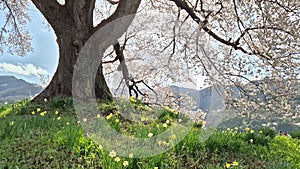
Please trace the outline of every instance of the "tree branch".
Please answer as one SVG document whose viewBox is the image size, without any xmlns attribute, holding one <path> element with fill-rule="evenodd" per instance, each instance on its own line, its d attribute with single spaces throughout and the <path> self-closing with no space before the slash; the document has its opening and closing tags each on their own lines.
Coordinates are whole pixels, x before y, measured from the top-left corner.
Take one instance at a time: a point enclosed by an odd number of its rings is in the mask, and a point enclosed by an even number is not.
<svg viewBox="0 0 300 169">
<path fill-rule="evenodd" d="M 95 32 L 99 29 L 106 24 L 115 20 L 119 18 L 134 14 L 136 13 L 139 6 L 141 2 L 141 0 L 120 0 L 118 4 L 118 6 L 116 10 L 111 16 L 106 19 L 102 20 L 98 25 L 94 27 L 94 32 Z"/>
</svg>

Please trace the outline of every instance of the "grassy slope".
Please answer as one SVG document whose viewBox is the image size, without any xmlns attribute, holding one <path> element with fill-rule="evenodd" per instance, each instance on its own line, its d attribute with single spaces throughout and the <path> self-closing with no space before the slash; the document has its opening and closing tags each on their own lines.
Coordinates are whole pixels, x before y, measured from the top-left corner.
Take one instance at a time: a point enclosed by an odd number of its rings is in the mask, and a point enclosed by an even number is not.
<svg viewBox="0 0 300 169">
<path fill-rule="evenodd" d="M 50 102 L 46 102 L 40 105 L 30 104 L 27 100 L 13 105 L 4 105 L 0 107 L 0 168 L 105 168 L 140 168 L 144 169 L 157 167 L 162 168 L 225 168 L 226 163 L 233 164 L 234 161 L 239 162 L 237 166 L 230 165 L 230 168 L 292 168 L 290 169 L 300 168 L 300 140 L 279 136 L 275 136 L 275 132 L 267 128 L 251 133 L 251 130 L 244 131 L 232 129 L 224 131 L 214 131 L 212 135 L 204 142 L 199 142 L 199 135 L 205 131 L 198 127 L 193 128 L 187 136 L 178 144 L 165 153 L 155 156 L 147 158 L 138 158 L 120 157 L 120 162 L 115 162 L 116 158 L 109 157 L 109 152 L 105 152 L 105 147 L 101 147 L 90 139 L 85 137 L 83 129 L 78 124 L 76 116 L 72 107 L 72 102 L 68 100 L 63 100 L 55 99 Z M 126 132 L 130 135 L 146 137 L 149 132 L 156 133 L 164 132 L 159 130 L 155 126 L 162 126 L 168 118 L 171 122 L 176 116 L 170 111 L 164 110 L 159 119 L 150 123 L 130 123 L 124 120 L 118 114 L 118 108 L 109 103 L 101 105 L 100 108 L 106 112 L 114 114 L 112 118 L 108 120 L 112 127 L 116 128 L 119 132 Z M 142 104 L 128 102 L 139 109 L 147 110 Z M 128 161 L 128 166 L 123 165 L 125 161 Z M 117 118 L 121 122 L 116 122 Z M 37 111 L 38 107 L 42 110 Z"/>
</svg>

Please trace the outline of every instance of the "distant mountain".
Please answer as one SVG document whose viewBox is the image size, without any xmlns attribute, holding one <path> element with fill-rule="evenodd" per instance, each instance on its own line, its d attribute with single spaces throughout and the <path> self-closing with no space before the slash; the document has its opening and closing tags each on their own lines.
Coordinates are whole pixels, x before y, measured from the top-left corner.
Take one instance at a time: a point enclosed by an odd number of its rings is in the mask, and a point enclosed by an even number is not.
<svg viewBox="0 0 300 169">
<path fill-rule="evenodd" d="M 21 100 L 21 99 L 33 97 L 37 94 L 41 92 L 43 88 L 40 86 L 33 84 L 27 82 L 21 79 L 17 79 L 16 77 L 12 76 L 0 76 L 0 103 L 9 102 L 7 103 L 12 103 L 15 101 Z"/>
</svg>

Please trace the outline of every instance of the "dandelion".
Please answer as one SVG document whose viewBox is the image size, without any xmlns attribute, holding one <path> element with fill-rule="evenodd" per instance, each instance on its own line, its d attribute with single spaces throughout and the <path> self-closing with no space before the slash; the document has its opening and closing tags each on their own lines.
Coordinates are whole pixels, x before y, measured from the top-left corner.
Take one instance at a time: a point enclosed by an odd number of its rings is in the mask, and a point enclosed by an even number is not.
<svg viewBox="0 0 300 169">
<path fill-rule="evenodd" d="M 14 121 L 12 121 L 8 124 L 11 126 L 14 125 Z"/>
<path fill-rule="evenodd" d="M 96 118 L 100 118 L 102 116 L 99 114 L 97 114 Z"/>
<path fill-rule="evenodd" d="M 86 122 L 87 120 L 87 118 L 83 118 L 83 122 Z"/>
<path fill-rule="evenodd" d="M 149 133 L 148 136 L 148 137 L 152 137 L 153 135 L 153 133 Z"/>
<path fill-rule="evenodd" d="M 55 111 L 55 114 L 58 115 L 59 114 L 58 111 Z"/>
<path fill-rule="evenodd" d="M 238 166 L 238 162 L 236 161 L 235 160 L 232 164 L 232 166 Z"/>
<path fill-rule="evenodd" d="M 130 153 L 129 156 L 129 158 L 133 158 L 133 153 Z"/>
<path fill-rule="evenodd" d="M 61 119 L 60 115 L 58 118 L 57 116 L 57 120 L 60 120 Z"/>
<path fill-rule="evenodd" d="M 165 124 L 164 122 L 163 127 L 167 128 L 168 126 L 166 122 Z"/>
<path fill-rule="evenodd" d="M 255 140 L 251 139 L 249 141 L 250 143 L 254 143 L 252 142 Z"/>
<path fill-rule="evenodd" d="M 225 167 L 228 168 L 232 167 L 231 166 L 231 164 L 230 163 L 226 163 Z"/>
<path fill-rule="evenodd" d="M 128 161 L 124 161 L 123 164 L 123 166 L 128 166 L 129 164 L 129 162 Z"/>
<path fill-rule="evenodd" d="M 119 156 L 118 158 L 117 156 L 114 160 L 114 161 L 119 162 L 120 160 Z"/>
<path fill-rule="evenodd" d="M 253 134 L 254 132 L 254 130 L 250 130 L 250 133 Z"/>
<path fill-rule="evenodd" d="M 35 115 L 35 111 L 32 111 L 31 114 L 34 115 Z"/>
<path fill-rule="evenodd" d="M 111 158 L 115 157 L 116 156 L 116 152 L 113 150 L 112 150 L 109 155 Z"/>
<path fill-rule="evenodd" d="M 119 119 L 116 119 L 115 122 L 118 123 L 119 121 Z"/>
<path fill-rule="evenodd" d="M 251 129 L 247 127 L 246 129 L 245 127 L 245 131 L 249 131 Z"/>
<path fill-rule="evenodd" d="M 113 117 L 113 114 L 111 113 L 107 116 L 106 117 L 107 121 L 108 120 Z"/>
<path fill-rule="evenodd" d="M 42 110 L 39 108 L 37 108 L 36 111 L 39 112 Z"/>
</svg>

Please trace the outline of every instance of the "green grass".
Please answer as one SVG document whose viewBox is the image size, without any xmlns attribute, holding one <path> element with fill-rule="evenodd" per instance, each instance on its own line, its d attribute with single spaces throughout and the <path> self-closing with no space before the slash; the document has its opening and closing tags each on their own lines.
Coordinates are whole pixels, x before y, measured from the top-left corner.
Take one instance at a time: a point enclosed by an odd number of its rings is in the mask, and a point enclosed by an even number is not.
<svg viewBox="0 0 300 169">
<path fill-rule="evenodd" d="M 255 131 L 246 128 L 230 129 L 224 131 L 210 130 L 205 130 L 198 124 L 194 125 L 191 131 L 175 146 L 170 145 L 170 150 L 158 155 L 150 157 L 140 158 L 120 157 L 117 152 L 116 157 L 111 157 L 109 152 L 105 150 L 105 145 L 98 144 L 91 139 L 91 136 L 85 138 L 85 132 L 79 123 L 73 109 L 71 100 L 54 99 L 41 104 L 34 104 L 27 100 L 11 105 L 0 105 L 0 168 L 102 168 L 106 169 L 125 168 L 139 169 L 170 168 L 185 168 L 206 169 L 225 168 L 226 164 L 230 165 L 230 168 L 250 169 L 254 168 L 277 169 L 291 169 L 300 168 L 300 143 L 298 135 L 295 131 L 295 138 L 291 138 L 277 135 L 276 132 L 269 128 L 265 128 Z M 139 114 L 134 114 L 131 118 L 135 118 L 134 122 L 128 120 L 120 114 L 121 108 L 115 103 L 103 103 L 99 105 L 99 109 L 103 111 L 101 115 L 107 117 L 109 125 L 124 135 L 147 138 L 149 133 L 156 135 L 164 132 L 175 121 L 184 117 L 170 109 L 153 109 L 144 105 L 140 102 L 126 101 L 122 100 L 129 110 L 139 110 Z M 172 139 L 159 142 L 157 146 L 167 146 L 167 143 L 171 143 Z M 231 165 L 237 161 L 237 166 Z M 167 128 L 163 125 L 168 122 Z M 205 137 L 207 134 L 207 139 L 200 139 Z M 128 162 L 128 166 L 123 166 Z M 84 123 L 81 118 L 81 123 Z"/>
</svg>

